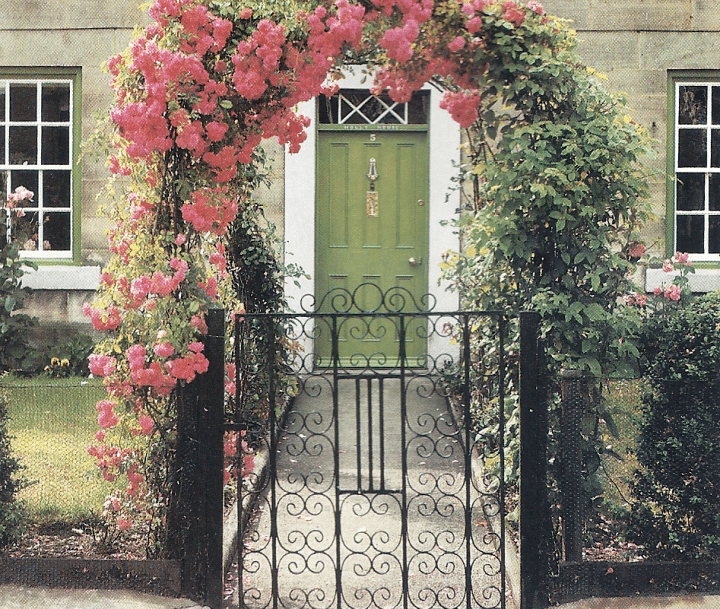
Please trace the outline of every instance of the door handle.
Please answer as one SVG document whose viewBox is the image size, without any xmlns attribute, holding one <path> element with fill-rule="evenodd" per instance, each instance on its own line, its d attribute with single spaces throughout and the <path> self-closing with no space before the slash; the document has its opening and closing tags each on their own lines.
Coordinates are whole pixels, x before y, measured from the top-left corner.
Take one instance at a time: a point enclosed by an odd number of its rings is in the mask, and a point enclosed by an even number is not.
<svg viewBox="0 0 720 609">
<path fill-rule="evenodd" d="M 408 260 L 409 265 L 413 267 L 417 266 L 421 264 L 422 264 L 422 258 L 417 259 L 414 257 L 410 257 Z"/>
</svg>

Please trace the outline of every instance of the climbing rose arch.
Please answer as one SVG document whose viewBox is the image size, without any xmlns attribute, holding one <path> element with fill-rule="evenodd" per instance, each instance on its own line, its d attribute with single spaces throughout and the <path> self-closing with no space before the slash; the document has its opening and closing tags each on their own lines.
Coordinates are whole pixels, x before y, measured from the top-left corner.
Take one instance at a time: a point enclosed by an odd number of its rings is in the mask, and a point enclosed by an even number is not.
<svg viewBox="0 0 720 609">
<path fill-rule="evenodd" d="M 563 56 L 574 47 L 574 37 L 563 21 L 547 15 L 539 2 L 476 0 L 318 0 L 296 4 L 222 0 L 155 0 L 148 10 L 150 24 L 134 38 L 125 51 L 107 61 L 115 98 L 104 132 L 113 198 L 107 209 L 113 223 L 109 238 L 112 256 L 102 274 L 98 296 L 86 309 L 94 327 L 107 333 L 90 360 L 92 374 L 103 377 L 109 396 L 97 404 L 100 430 L 91 449 L 106 479 L 128 478 L 128 488 L 106 504 L 107 520 L 115 524 L 141 520 L 161 530 L 167 505 L 167 469 L 160 461 L 172 459 L 178 389 L 208 369 L 198 335 L 205 330 L 204 314 L 219 303 L 228 311 L 243 311 L 232 288 L 227 230 L 248 202 L 262 163 L 259 145 L 272 137 L 296 153 L 305 139 L 309 120 L 294 111 L 299 103 L 335 91 L 335 83 L 346 63 L 367 63 L 375 69 L 374 91 L 386 91 L 399 103 L 430 81 L 444 91 L 441 104 L 463 129 L 479 129 L 494 136 L 507 118 L 494 112 L 497 100 L 526 118 L 550 111 L 536 104 L 529 84 L 548 77 L 547 65 L 553 67 L 558 87 L 566 86 L 575 67 Z"/>
</svg>

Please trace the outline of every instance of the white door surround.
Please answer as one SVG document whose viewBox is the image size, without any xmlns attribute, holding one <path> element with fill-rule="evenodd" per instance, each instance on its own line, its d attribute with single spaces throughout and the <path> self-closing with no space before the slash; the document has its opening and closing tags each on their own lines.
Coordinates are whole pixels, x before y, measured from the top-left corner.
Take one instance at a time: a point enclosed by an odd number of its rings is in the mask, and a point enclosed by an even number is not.
<svg viewBox="0 0 720 609">
<path fill-rule="evenodd" d="M 451 190 L 453 186 L 452 178 L 457 175 L 460 153 L 461 135 L 459 127 L 447 112 L 438 107 L 442 93 L 433 87 L 425 86 L 430 92 L 429 140 L 429 237 L 428 290 L 437 300 L 436 311 L 455 311 L 458 307 L 458 293 L 448 291 L 446 283 L 441 281 L 440 265 L 443 253 L 449 250 L 457 251 L 459 247 L 458 237 L 452 227 L 440 225 L 442 220 L 452 220 L 459 206 L 459 193 Z M 307 130 L 307 139 L 297 154 L 285 153 L 285 199 L 284 226 L 286 262 L 299 265 L 311 278 L 301 278 L 299 289 L 293 281 L 288 281 L 285 287 L 290 309 L 299 310 L 301 296 L 314 293 L 315 250 L 316 150 L 316 107 L 317 101 L 313 100 L 299 105 L 297 113 L 310 117 L 311 123 Z M 352 73 L 347 69 L 344 79 L 339 82 L 340 88 L 355 89 L 369 88 L 366 75 Z"/>
</svg>

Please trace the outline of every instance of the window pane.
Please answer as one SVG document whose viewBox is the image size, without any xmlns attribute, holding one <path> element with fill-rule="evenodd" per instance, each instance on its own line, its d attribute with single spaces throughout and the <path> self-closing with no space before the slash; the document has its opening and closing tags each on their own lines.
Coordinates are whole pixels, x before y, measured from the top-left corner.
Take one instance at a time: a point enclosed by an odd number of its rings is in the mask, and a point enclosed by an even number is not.
<svg viewBox="0 0 720 609">
<path fill-rule="evenodd" d="M 704 216 L 700 215 L 696 216 L 678 215 L 676 219 L 677 249 L 678 251 L 690 253 L 704 253 Z"/>
<path fill-rule="evenodd" d="M 680 129 L 678 133 L 678 167 L 707 167 L 707 131 L 703 129 Z"/>
<path fill-rule="evenodd" d="M 676 207 L 678 211 L 696 211 L 705 209 L 705 174 L 683 173 L 677 174 L 677 198 Z"/>
<path fill-rule="evenodd" d="M 710 174 L 709 179 L 709 211 L 720 211 L 720 174 Z"/>
<path fill-rule="evenodd" d="M 43 249 L 58 250 L 70 250 L 71 246 L 71 228 L 70 224 L 71 214 L 62 212 L 64 213 L 57 213 L 47 214 L 44 225 L 43 238 Z"/>
<path fill-rule="evenodd" d="M 71 200 L 70 194 L 71 192 L 71 171 L 43 171 L 43 203 L 45 207 L 62 207 L 69 208 Z"/>
<path fill-rule="evenodd" d="M 429 103 L 430 99 L 429 92 L 426 91 L 414 92 L 409 103 L 408 112 L 408 120 L 409 124 L 428 124 L 429 108 Z"/>
<path fill-rule="evenodd" d="M 10 84 L 10 121 L 37 121 L 37 88 L 35 84 Z"/>
<path fill-rule="evenodd" d="M 707 124 L 707 86 L 680 86 L 678 103 L 679 109 L 679 113 L 678 120 L 679 124 Z"/>
<path fill-rule="evenodd" d="M 43 165 L 67 165 L 69 162 L 69 127 L 42 127 L 42 150 L 41 157 Z"/>
<path fill-rule="evenodd" d="M 321 95 L 318 104 L 318 119 L 320 124 L 338 124 L 338 95 L 330 96 Z"/>
<path fill-rule="evenodd" d="M 9 127 L 9 148 L 10 164 L 18 165 L 27 164 L 37 165 L 37 127 L 24 127 Z"/>
<path fill-rule="evenodd" d="M 17 225 L 13 234 L 13 239 L 20 239 L 20 246 L 22 250 L 31 251 L 37 250 L 38 230 L 38 212 L 28 213 L 23 217 L 19 219 L 22 221 Z"/>
<path fill-rule="evenodd" d="M 70 88 L 68 84 L 64 83 L 46 83 L 42 85 L 41 100 L 41 117 L 42 121 L 51 122 L 66 122 L 70 120 Z"/>
<path fill-rule="evenodd" d="M 340 122 L 350 124 L 427 124 L 429 112 L 429 91 L 414 92 L 409 102 L 396 104 L 386 93 L 375 97 L 368 90 L 360 89 L 345 89 L 330 97 L 322 95 L 319 97 L 318 110 L 318 119 L 320 124 L 339 124 Z"/>
<path fill-rule="evenodd" d="M 712 124 L 716 125 L 720 125 L 720 86 L 712 86 Z"/>
<path fill-rule="evenodd" d="M 6 164 L 5 153 L 5 130 L 3 126 L 0 126 L 0 164 Z"/>
<path fill-rule="evenodd" d="M 720 167 L 720 129 L 711 129 L 711 167 Z"/>
<path fill-rule="evenodd" d="M 715 254 L 720 253 L 720 217 L 716 216 L 709 216 L 709 243 L 708 247 L 709 249 L 708 253 Z"/>
<path fill-rule="evenodd" d="M 6 88 L 4 82 L 0 82 L 0 122 L 4 122 L 6 119 L 5 109 L 6 95 Z"/>
<path fill-rule="evenodd" d="M 21 185 L 34 193 L 34 197 L 32 201 L 27 201 L 24 205 L 24 207 L 37 207 L 39 200 L 38 184 L 39 184 L 37 171 L 26 171 L 22 170 L 18 171 L 12 170 L 10 179 L 12 192 Z"/>
</svg>

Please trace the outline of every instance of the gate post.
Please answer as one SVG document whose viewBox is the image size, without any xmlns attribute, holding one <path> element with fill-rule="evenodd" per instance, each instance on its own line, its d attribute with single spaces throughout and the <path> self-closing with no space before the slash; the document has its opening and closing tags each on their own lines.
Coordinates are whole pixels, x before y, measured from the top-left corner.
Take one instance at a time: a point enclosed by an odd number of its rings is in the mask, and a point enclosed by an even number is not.
<svg viewBox="0 0 720 609">
<path fill-rule="evenodd" d="M 580 370 L 563 370 L 561 374 L 561 421 L 560 440 L 562 464 L 560 485 L 562 512 L 562 527 L 565 562 L 582 562 L 582 531 L 584 519 L 582 494 L 582 462 L 581 427 L 584 405 L 583 394 L 584 380 Z"/>
<path fill-rule="evenodd" d="M 206 316 L 208 331 L 201 339 L 204 346 L 203 352 L 209 363 L 208 371 L 200 375 L 181 392 L 178 408 L 178 443 L 176 461 L 177 488 L 173 507 L 168 516 L 168 528 L 179 527 L 170 531 L 174 549 L 182 557 L 182 593 L 197 601 L 201 601 L 212 609 L 221 609 L 223 586 L 222 555 L 223 505 L 223 475 L 224 457 L 223 444 L 224 422 L 224 347 L 225 337 L 224 310 L 212 308 Z"/>
<path fill-rule="evenodd" d="M 545 609 L 548 605 L 547 583 L 548 569 L 547 544 L 548 513 L 546 480 L 547 476 L 547 405 L 541 388 L 540 375 L 541 351 L 539 345 L 539 314 L 535 312 L 520 312 L 520 372 L 519 376 L 520 442 L 520 572 L 521 579 L 520 609 Z"/>
</svg>

